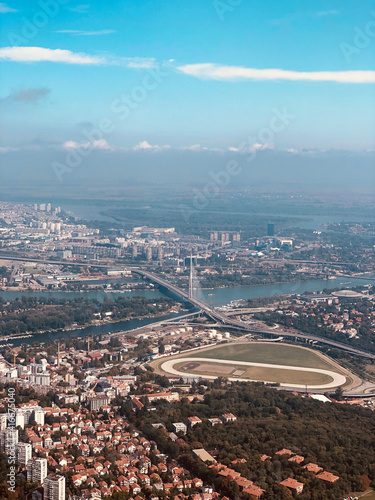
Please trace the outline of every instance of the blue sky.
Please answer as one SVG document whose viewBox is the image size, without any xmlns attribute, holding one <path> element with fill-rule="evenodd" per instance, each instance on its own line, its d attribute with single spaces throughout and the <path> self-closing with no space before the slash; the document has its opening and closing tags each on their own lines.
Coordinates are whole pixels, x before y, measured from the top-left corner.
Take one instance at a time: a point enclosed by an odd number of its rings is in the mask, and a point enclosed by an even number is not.
<svg viewBox="0 0 375 500">
<path fill-rule="evenodd" d="M 165 0 L 161 1 L 97 0 L 9 0 L 0 4 L 1 38 L 0 48 L 1 74 L 0 100 L 1 124 L 0 151 L 6 154 L 22 150 L 69 150 L 88 143 L 84 133 L 99 127 L 103 119 L 111 121 L 111 130 L 94 144 L 97 149 L 126 153 L 130 150 L 163 152 L 167 149 L 233 151 L 241 147 L 280 150 L 300 155 L 304 150 L 351 150 L 360 152 L 374 149 L 375 125 L 374 61 L 375 57 L 375 2 L 368 0 L 283 0 Z M 269 127 L 276 110 L 293 115 L 293 119 L 267 139 L 264 129 Z M 137 91 L 145 94 L 134 105 L 134 98 L 125 118 L 114 110 L 114 103 Z M 154 88 L 144 90 L 144 79 L 155 72 L 162 75 Z"/>
</svg>

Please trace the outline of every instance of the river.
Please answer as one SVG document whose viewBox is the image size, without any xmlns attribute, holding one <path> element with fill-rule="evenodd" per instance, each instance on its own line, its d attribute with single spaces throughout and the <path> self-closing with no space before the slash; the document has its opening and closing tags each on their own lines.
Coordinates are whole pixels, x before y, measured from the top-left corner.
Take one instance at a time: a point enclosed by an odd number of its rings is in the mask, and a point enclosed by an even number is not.
<svg viewBox="0 0 375 500">
<path fill-rule="evenodd" d="M 357 278 L 346 278 L 342 277 L 328 280 L 319 279 L 268 285 L 241 286 L 229 288 L 208 289 L 199 291 L 201 298 L 214 306 L 220 306 L 225 305 L 235 300 L 291 294 L 300 294 L 306 292 L 318 292 L 325 289 L 344 288 L 361 285 L 375 284 L 375 274 L 370 274 Z M 78 336 L 83 338 L 89 334 L 106 334 L 121 331 L 127 331 L 165 319 L 184 315 L 186 311 L 162 317 L 139 320 L 122 321 L 98 326 L 94 326 L 50 333 L 37 334 L 25 339 L 11 340 L 12 344 L 16 346 L 26 343 L 30 344 L 36 340 L 40 342 L 62 338 Z M 14 299 L 23 295 L 28 296 L 42 295 L 58 298 L 77 297 L 94 298 L 101 301 L 106 297 L 113 299 L 119 296 L 133 297 L 140 296 L 148 298 L 155 298 L 167 296 L 160 289 L 155 290 L 145 290 L 126 292 L 113 291 L 109 292 L 99 291 L 75 292 L 52 291 L 34 292 L 0 291 L 0 297 L 7 299 Z"/>
</svg>

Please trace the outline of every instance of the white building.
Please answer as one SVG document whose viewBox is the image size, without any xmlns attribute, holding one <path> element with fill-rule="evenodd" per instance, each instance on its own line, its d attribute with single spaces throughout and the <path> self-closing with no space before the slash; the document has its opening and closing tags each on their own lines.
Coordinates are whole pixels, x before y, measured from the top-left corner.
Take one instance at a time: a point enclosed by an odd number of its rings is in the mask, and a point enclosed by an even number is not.
<svg viewBox="0 0 375 500">
<path fill-rule="evenodd" d="M 47 476 L 47 458 L 34 458 L 29 460 L 27 466 L 27 478 L 29 482 L 37 482 L 38 484 L 42 484 Z"/>
<path fill-rule="evenodd" d="M 36 424 L 44 425 L 45 423 L 45 414 L 44 410 L 40 407 L 35 407 L 35 408 L 32 415 L 32 419 L 38 423 Z"/>
<path fill-rule="evenodd" d="M 17 444 L 17 461 L 21 464 L 28 466 L 27 465 L 29 461 L 32 457 L 32 445 L 28 443 L 25 443 L 21 442 Z"/>
<path fill-rule="evenodd" d="M 2 431 L 6 429 L 7 425 L 7 414 L 5 413 L 0 415 L 0 431 Z"/>
<path fill-rule="evenodd" d="M 17 409 L 15 413 L 15 426 L 18 427 L 18 426 L 22 429 L 24 429 L 25 423 L 28 423 L 26 422 L 25 421 L 25 413 L 21 410 L 23 409 Z"/>
<path fill-rule="evenodd" d="M 44 500 L 65 500 L 65 476 L 60 476 L 56 474 L 51 474 L 46 477 L 44 484 Z"/>
<path fill-rule="evenodd" d="M 177 422 L 172 424 L 173 426 L 174 432 L 177 433 L 181 431 L 182 432 L 185 434 L 187 433 L 187 428 L 186 424 L 185 424 L 181 422 Z"/>
<path fill-rule="evenodd" d="M 15 455 L 16 451 L 16 446 L 18 442 L 19 437 L 18 436 L 18 429 L 13 427 L 9 427 L 4 430 L 0 432 L 0 450 L 7 455 Z"/>
</svg>

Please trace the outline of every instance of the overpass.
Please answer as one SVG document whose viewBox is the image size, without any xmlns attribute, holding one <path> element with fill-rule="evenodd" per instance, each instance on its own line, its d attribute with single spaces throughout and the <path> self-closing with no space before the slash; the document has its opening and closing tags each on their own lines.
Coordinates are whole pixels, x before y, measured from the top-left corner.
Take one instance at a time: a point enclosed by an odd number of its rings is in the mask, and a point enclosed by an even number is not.
<svg viewBox="0 0 375 500">
<path fill-rule="evenodd" d="M 244 322 L 230 318 L 225 314 L 210 306 L 206 303 L 197 299 L 190 294 L 168 281 L 148 271 L 135 267 L 127 266 L 129 270 L 165 288 L 199 309 L 210 318 L 219 324 L 226 327 L 253 334 L 277 336 L 281 335 L 291 338 L 298 338 L 315 341 L 336 348 L 343 350 L 351 354 L 371 359 L 375 359 L 375 354 L 359 349 L 355 348 L 343 343 L 314 335 L 307 334 L 299 332 L 284 331 L 279 328 L 276 331 L 266 327 L 252 327 Z M 68 261 L 63 261 L 35 258 L 30 258 L 5 252 L 0 252 L 0 260 L 13 260 L 44 263 L 50 264 L 67 265 Z M 76 261 L 74 263 L 80 265 L 90 265 L 91 267 L 104 268 L 113 267 L 113 263 L 109 264 L 93 264 Z"/>
<path fill-rule="evenodd" d="M 133 268 L 132 272 L 137 274 L 150 281 L 154 282 L 170 291 L 199 309 L 207 316 L 222 326 L 237 330 L 260 335 L 282 336 L 297 339 L 303 339 L 307 341 L 313 341 L 346 351 L 351 354 L 371 359 L 375 359 L 375 354 L 359 349 L 337 341 L 326 338 L 300 332 L 286 331 L 279 328 L 275 330 L 267 327 L 251 326 L 242 321 L 231 318 L 222 312 L 202 301 L 192 296 L 187 292 L 168 281 L 148 271 L 143 270 L 139 268 Z"/>
</svg>

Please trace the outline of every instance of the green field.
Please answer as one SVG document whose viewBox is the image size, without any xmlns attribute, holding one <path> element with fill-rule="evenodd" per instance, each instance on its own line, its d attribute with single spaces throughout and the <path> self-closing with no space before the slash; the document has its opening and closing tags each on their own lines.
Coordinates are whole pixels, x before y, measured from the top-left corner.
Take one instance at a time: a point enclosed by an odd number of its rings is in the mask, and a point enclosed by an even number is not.
<svg viewBox="0 0 375 500">
<path fill-rule="evenodd" d="M 236 365 L 235 361 L 232 365 L 222 365 L 218 362 L 204 363 L 204 370 L 201 369 L 201 366 L 194 368 L 186 368 L 187 364 L 186 362 L 174 364 L 175 369 L 188 374 L 195 374 L 199 375 L 203 374 L 218 377 L 233 377 L 250 380 L 266 381 L 278 383 L 294 384 L 297 383 L 303 385 L 323 385 L 331 382 L 332 378 L 328 375 L 311 372 L 305 372 L 293 370 L 258 367 L 246 367 L 242 365 Z M 222 372 L 223 366 L 230 371 Z M 241 374 L 236 373 L 237 369 Z"/>
<path fill-rule="evenodd" d="M 285 344 L 247 343 L 249 344 L 232 343 L 214 348 L 195 351 L 190 354 L 190 357 L 196 357 L 209 358 L 217 360 L 227 360 L 252 362 L 311 368 L 327 369 L 333 371 L 338 371 L 334 366 L 311 350 L 290 345 Z"/>
</svg>

